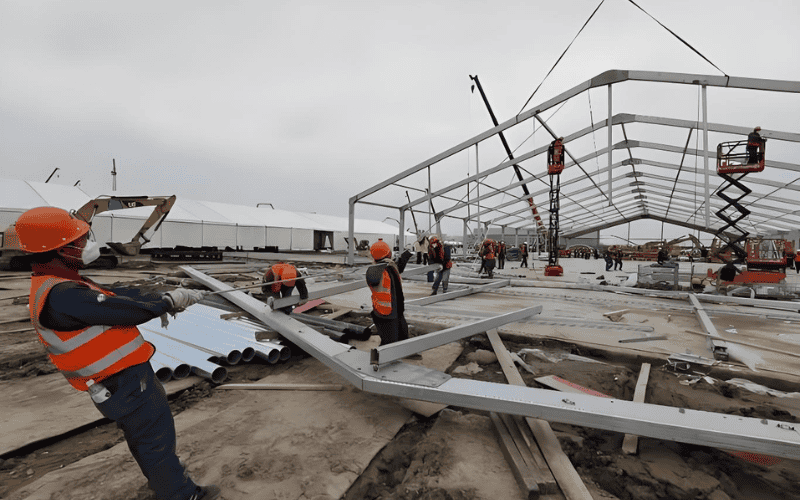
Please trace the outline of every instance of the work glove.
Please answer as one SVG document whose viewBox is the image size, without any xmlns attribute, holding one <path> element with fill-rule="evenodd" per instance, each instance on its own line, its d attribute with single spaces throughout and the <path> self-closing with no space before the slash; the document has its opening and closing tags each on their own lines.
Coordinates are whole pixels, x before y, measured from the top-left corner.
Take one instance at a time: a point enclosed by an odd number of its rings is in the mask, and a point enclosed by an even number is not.
<svg viewBox="0 0 800 500">
<path fill-rule="evenodd" d="M 202 300 L 206 293 L 198 290 L 190 290 L 182 288 L 178 288 L 176 289 L 165 293 L 164 297 L 170 304 L 170 309 L 168 312 L 174 316 L 188 307 Z"/>
</svg>

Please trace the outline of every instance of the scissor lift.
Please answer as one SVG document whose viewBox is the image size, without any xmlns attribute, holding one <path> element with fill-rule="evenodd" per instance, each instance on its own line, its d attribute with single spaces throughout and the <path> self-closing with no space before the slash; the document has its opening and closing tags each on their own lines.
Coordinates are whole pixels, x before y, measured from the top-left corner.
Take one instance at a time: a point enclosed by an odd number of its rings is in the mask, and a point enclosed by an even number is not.
<svg viewBox="0 0 800 500">
<path fill-rule="evenodd" d="M 550 203 L 550 216 L 548 236 L 548 264 L 545 268 L 545 276 L 563 276 L 563 268 L 558 264 L 559 254 L 558 248 L 559 230 L 560 188 L 560 175 L 564 168 L 564 163 L 563 144 L 559 144 L 548 151 L 548 172 L 550 179 L 550 191 L 549 195 Z"/>
</svg>

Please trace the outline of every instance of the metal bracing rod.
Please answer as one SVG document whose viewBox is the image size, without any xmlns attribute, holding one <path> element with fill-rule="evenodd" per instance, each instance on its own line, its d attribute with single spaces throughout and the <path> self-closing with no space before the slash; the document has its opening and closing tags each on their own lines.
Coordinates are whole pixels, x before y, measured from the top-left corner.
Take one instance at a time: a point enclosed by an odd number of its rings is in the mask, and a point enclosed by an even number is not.
<svg viewBox="0 0 800 500">
<path fill-rule="evenodd" d="M 392 362 L 417 353 L 453 342 L 469 336 L 485 332 L 490 329 L 521 320 L 541 313 L 543 306 L 536 306 L 482 320 L 476 322 L 422 335 L 372 349 L 370 353 L 371 363 L 377 372 L 380 365 Z"/>
<path fill-rule="evenodd" d="M 460 297 L 484 292 L 496 288 L 510 285 L 510 280 L 502 280 L 477 287 L 470 287 L 433 296 L 424 297 L 405 301 L 405 305 L 417 305 L 421 306 L 443 301 L 450 300 Z"/>
<path fill-rule="evenodd" d="M 266 305 L 242 292 L 232 292 L 229 300 L 249 313 L 336 372 L 359 389 L 374 393 L 523 416 L 563 423 L 719 448 L 756 452 L 793 459 L 800 459 L 800 435 L 793 424 L 766 419 L 751 418 L 576 394 L 566 398 L 556 391 L 454 378 L 434 370 L 399 362 L 391 363 L 377 371 L 371 369 L 369 354 L 334 341 L 284 314 L 270 311 Z M 182 270 L 213 290 L 222 290 L 230 286 L 183 265 Z"/>
</svg>

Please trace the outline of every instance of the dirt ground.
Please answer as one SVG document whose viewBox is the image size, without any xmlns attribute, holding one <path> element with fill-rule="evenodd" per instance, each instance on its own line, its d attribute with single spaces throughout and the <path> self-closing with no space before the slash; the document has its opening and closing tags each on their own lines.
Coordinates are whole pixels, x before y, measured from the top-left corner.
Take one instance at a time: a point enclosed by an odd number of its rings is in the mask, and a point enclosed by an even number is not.
<svg viewBox="0 0 800 500">
<path fill-rule="evenodd" d="M 622 500 L 677 499 L 745 500 L 800 499 L 800 462 L 760 456 L 739 457 L 722 450 L 645 438 L 639 438 L 639 455 L 624 455 L 620 449 L 622 434 L 552 423 L 560 443 L 595 498 L 617 498 Z M 556 359 L 567 353 L 594 359 L 601 364 L 565 359 L 556 363 L 532 356 L 524 358 L 535 374 L 520 370 L 528 386 L 541 387 L 534 378 L 550 374 L 618 399 L 632 400 L 641 362 L 652 362 L 646 403 L 792 422 L 800 422 L 800 404 L 795 400 L 757 394 L 724 382 L 725 375 L 711 371 L 706 378 L 669 369 L 661 359 L 641 356 L 619 357 L 596 347 L 550 339 L 534 340 L 504 335 L 505 347 L 511 352 L 536 348 Z M 448 452 L 448 443 L 436 432 L 439 419 L 468 419 L 476 425 L 484 425 L 489 416 L 484 412 L 452 407 L 453 413 L 439 413 L 430 417 L 414 416 L 374 458 L 342 498 L 346 500 L 377 499 L 463 500 L 485 498 L 469 487 L 441 487 L 423 478 L 445 475 L 459 465 L 459 457 Z M 0 458 L 0 499 L 52 471 L 111 447 L 123 440 L 121 433 L 111 422 L 104 422 Z M 14 273 L 0 276 L 0 375 L 2 381 L 54 373 L 33 331 L 5 333 L 30 327 L 24 299 L 13 298 L 28 293 L 10 285 Z M 456 370 L 470 365 L 477 351 L 492 351 L 485 334 L 463 340 L 464 351 L 446 371 L 453 376 L 505 384 L 505 378 L 497 361 L 479 365 L 480 371 L 471 375 Z M 227 383 L 253 381 L 287 369 L 305 354 L 295 349 L 295 358 L 284 364 L 272 365 L 257 362 L 229 367 Z M 172 412 L 178 414 L 202 400 L 221 396 L 213 383 L 205 381 L 172 397 Z M 166 281 L 151 280 L 145 273 L 137 280 L 132 270 L 120 270 L 120 276 L 104 273 L 105 283 L 112 279 L 138 286 L 169 287 Z M 257 278 L 257 273 L 215 274 L 218 279 L 238 284 Z M 350 314 L 338 319 L 364 325 L 371 324 L 367 316 Z M 412 323 L 416 335 L 440 329 L 439 325 Z M 135 270 L 170 274 L 170 267 L 152 266 Z M 134 498 L 141 500 L 154 498 L 144 485 Z"/>
</svg>

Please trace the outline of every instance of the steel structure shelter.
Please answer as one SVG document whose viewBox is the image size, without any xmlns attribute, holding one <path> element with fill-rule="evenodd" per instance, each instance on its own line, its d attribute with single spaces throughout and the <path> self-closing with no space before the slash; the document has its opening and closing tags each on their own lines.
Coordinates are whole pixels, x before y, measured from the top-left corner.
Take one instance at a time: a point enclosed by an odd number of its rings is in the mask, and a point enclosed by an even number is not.
<svg viewBox="0 0 800 500">
<path fill-rule="evenodd" d="M 571 238 L 642 219 L 651 219 L 715 235 L 723 223 L 711 214 L 723 206 L 712 196 L 721 183 L 713 166 L 718 140 L 709 143 L 709 133 L 724 140 L 746 136 L 756 124 L 741 125 L 707 122 L 707 88 L 752 90 L 773 93 L 800 94 L 800 82 L 752 78 L 629 70 L 610 70 L 580 84 L 351 197 L 349 201 L 349 231 L 354 232 L 355 208 L 357 204 L 374 205 L 398 211 L 400 226 L 405 229 L 406 212 L 411 210 L 420 215 L 428 214 L 428 230 L 434 230 L 444 217 L 462 220 L 466 237 L 468 224 L 477 222 L 481 233 L 491 226 L 531 235 L 538 231 L 526 196 L 518 188 L 526 184 L 545 187 L 530 194 L 537 205 L 542 205 L 549 191 L 546 166 L 534 166 L 534 160 L 545 154 L 550 140 L 563 135 L 566 158 L 564 173 L 570 175 L 561 182 L 561 233 L 564 238 Z M 800 226 L 800 212 L 795 201 L 800 186 L 791 184 L 800 179 L 800 164 L 777 161 L 767 156 L 765 173 L 748 177 L 748 184 L 756 187 L 745 203 L 751 214 L 743 224 L 750 227 L 752 232 L 789 231 Z M 630 82 L 694 86 L 698 88 L 698 106 L 702 105 L 702 119 L 693 120 L 625 113 L 612 114 L 612 87 Z M 608 117 L 576 131 L 553 130 L 544 117 L 543 112 L 558 109 L 576 96 L 604 86 L 608 88 Z M 514 158 L 488 165 L 478 154 L 480 144 L 496 138 L 499 134 L 532 119 L 540 123 L 548 135 L 546 143 L 526 151 L 514 151 Z M 608 144 L 578 158 L 570 152 L 601 129 L 607 129 Z M 672 135 L 684 130 L 686 137 L 672 144 L 633 139 L 630 134 L 641 130 Z M 451 158 L 459 154 L 471 156 L 473 149 L 476 173 L 453 175 Z M 761 129 L 762 138 L 783 143 L 800 144 L 800 132 Z M 496 174 L 511 169 L 518 164 L 528 175 L 505 185 Z M 461 179 L 443 186 L 433 186 L 431 171 L 434 167 L 450 173 L 448 179 Z M 589 174 L 583 164 L 597 161 L 605 155 L 608 165 Z M 351 244 L 346 261 L 352 265 L 355 251 Z M 623 140 L 614 142 L 612 131 L 622 135 Z M 688 147 L 692 141 L 700 143 L 698 148 Z"/>
</svg>

